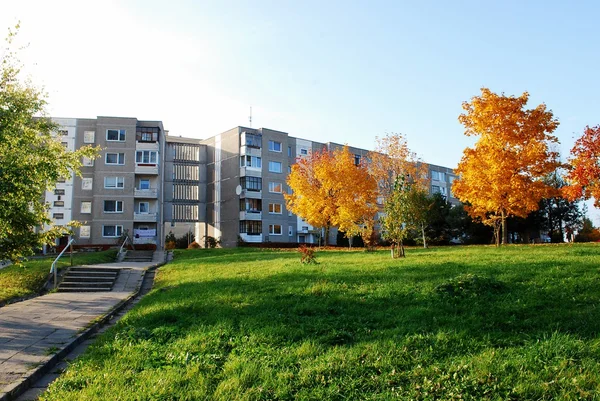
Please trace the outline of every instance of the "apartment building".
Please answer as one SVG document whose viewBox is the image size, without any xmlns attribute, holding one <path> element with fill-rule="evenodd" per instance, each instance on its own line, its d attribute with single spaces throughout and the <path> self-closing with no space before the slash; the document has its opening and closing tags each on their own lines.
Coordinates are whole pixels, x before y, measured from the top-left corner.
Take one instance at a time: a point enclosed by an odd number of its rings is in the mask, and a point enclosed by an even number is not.
<svg viewBox="0 0 600 401">
<path fill-rule="evenodd" d="M 286 178 L 297 158 L 305 157 L 311 152 L 326 149 L 331 151 L 344 147 L 340 144 L 317 142 L 291 136 L 284 132 L 263 128 L 237 127 L 223 133 L 202 141 L 207 147 L 207 234 L 221 239 L 223 246 L 234 246 L 239 242 L 275 242 L 312 243 L 316 242 L 319 231 L 299 217 L 286 210 L 283 194 L 289 190 L 286 183 Z M 435 165 L 428 165 L 432 193 L 440 192 L 455 204 L 459 201 L 453 197 L 450 188 L 455 176 L 452 169 Z M 368 150 L 350 147 L 357 165 L 368 154 Z M 334 244 L 336 231 L 332 230 L 329 242 Z"/>
<path fill-rule="evenodd" d="M 56 189 L 46 192 L 46 201 L 50 206 L 50 215 L 57 224 L 66 224 L 73 219 L 82 225 L 76 231 L 77 244 L 82 246 L 112 244 L 127 231 L 135 244 L 148 244 L 163 247 L 166 233 L 173 232 L 176 236 L 191 235 L 202 245 L 207 235 L 221 240 L 222 246 L 231 247 L 241 242 L 264 243 L 316 243 L 320 231 L 286 209 L 284 194 L 290 190 L 285 181 L 295 161 L 315 151 L 340 149 L 345 145 L 312 141 L 291 136 L 285 132 L 263 128 L 237 127 L 204 140 L 167 135 L 161 121 L 141 121 L 134 118 L 100 117 L 94 119 L 54 119 L 61 127 L 58 134 L 65 147 L 73 150 L 85 145 L 99 145 L 102 149 L 98 160 L 83 160 L 82 177 L 70 176 L 56 184 Z M 435 165 L 428 165 L 432 193 L 443 193 L 452 203 L 457 203 L 450 190 L 454 175 L 452 169 Z M 368 150 L 349 147 L 357 165 L 368 154 Z M 334 244 L 336 231 L 332 230 L 329 242 Z"/>
<path fill-rule="evenodd" d="M 159 244 L 162 237 L 162 216 L 163 194 L 161 183 L 163 166 L 161 162 L 165 144 L 163 123 L 159 121 L 141 121 L 134 118 L 98 117 L 94 119 L 73 119 L 57 118 L 53 120 L 60 125 L 58 134 L 65 147 L 73 150 L 86 145 L 100 146 L 101 150 L 98 158 L 94 160 L 84 159 L 80 177 L 72 175 L 57 183 L 55 189 L 46 193 L 46 202 L 50 205 L 49 213 L 56 224 L 67 224 L 72 220 L 77 221 L 82 225 L 75 229 L 77 246 L 114 244 L 123 233 L 129 233 L 135 244 Z"/>
</svg>

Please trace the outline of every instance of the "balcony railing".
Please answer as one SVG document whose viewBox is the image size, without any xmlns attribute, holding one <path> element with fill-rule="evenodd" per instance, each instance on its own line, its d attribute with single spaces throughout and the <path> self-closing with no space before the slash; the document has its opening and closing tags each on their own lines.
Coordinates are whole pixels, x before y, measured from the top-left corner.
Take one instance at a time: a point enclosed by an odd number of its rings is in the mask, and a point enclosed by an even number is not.
<svg viewBox="0 0 600 401">
<path fill-rule="evenodd" d="M 156 222 L 157 220 L 157 213 L 143 213 L 135 212 L 134 215 L 134 222 Z"/>
<path fill-rule="evenodd" d="M 157 240 L 156 237 L 141 237 L 135 238 L 134 236 L 133 241 L 133 243 L 137 245 L 140 244 L 157 244 Z"/>
<path fill-rule="evenodd" d="M 135 169 L 135 173 L 137 174 L 158 175 L 159 171 L 158 164 L 143 164 L 139 163 L 141 164 L 136 164 Z"/>
<path fill-rule="evenodd" d="M 134 197 L 141 198 L 157 198 L 158 196 L 158 190 L 157 188 L 139 189 L 135 188 L 137 189 L 134 189 Z"/>
<path fill-rule="evenodd" d="M 239 218 L 241 220 L 252 220 L 254 221 L 261 220 L 262 216 L 262 212 L 261 212 L 260 212 L 240 211 Z"/>
<path fill-rule="evenodd" d="M 136 150 L 153 150 L 158 151 L 159 149 L 159 143 L 157 142 L 152 142 L 136 141 Z"/>
</svg>

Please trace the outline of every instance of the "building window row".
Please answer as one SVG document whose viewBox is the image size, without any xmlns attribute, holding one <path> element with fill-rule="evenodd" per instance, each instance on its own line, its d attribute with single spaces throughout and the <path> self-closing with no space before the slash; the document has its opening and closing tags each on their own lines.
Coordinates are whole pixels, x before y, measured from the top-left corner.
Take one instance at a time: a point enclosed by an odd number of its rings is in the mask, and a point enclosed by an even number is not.
<svg viewBox="0 0 600 401">
<path fill-rule="evenodd" d="M 240 159 L 240 167 L 244 167 L 260 169 L 262 166 L 262 162 L 261 157 L 253 156 L 245 155 L 247 156 L 241 156 Z"/>
<path fill-rule="evenodd" d="M 117 141 L 121 142 L 125 141 L 126 137 L 126 130 L 122 129 L 108 129 L 106 133 L 106 140 L 109 141 Z"/>
<path fill-rule="evenodd" d="M 123 211 L 123 201 L 111 200 L 105 200 L 104 203 L 104 209 L 103 209 L 105 213 L 122 213 Z"/>
<path fill-rule="evenodd" d="M 136 151 L 136 163 L 139 164 L 149 164 L 153 165 L 157 164 L 158 154 L 158 152 L 154 151 L 149 151 L 145 150 L 143 151 Z"/>
<path fill-rule="evenodd" d="M 173 200 L 192 200 L 199 201 L 199 189 L 198 185 L 173 184 Z"/>
<path fill-rule="evenodd" d="M 254 134 L 245 132 L 246 133 L 243 133 L 245 137 L 245 140 L 244 145 L 248 147 L 260 149 L 262 146 L 262 137 L 259 135 Z"/>
<path fill-rule="evenodd" d="M 282 205 L 279 203 L 269 203 L 269 213 L 272 214 L 282 214 Z"/>
<path fill-rule="evenodd" d="M 259 177 L 246 176 L 240 178 L 240 184 L 243 190 L 251 191 L 255 191 L 257 192 L 262 190 L 262 179 Z"/>
<path fill-rule="evenodd" d="M 282 150 L 282 143 L 277 141 L 269 140 L 269 151 L 276 152 L 281 152 Z"/>
<path fill-rule="evenodd" d="M 195 222 L 199 220 L 199 206 L 196 202 L 195 204 L 172 204 L 172 220 L 179 222 Z"/>
<path fill-rule="evenodd" d="M 260 221 L 240 221 L 239 228 L 240 235 L 241 234 L 254 235 L 258 235 L 262 234 L 262 222 Z"/>
<path fill-rule="evenodd" d="M 181 160 L 198 162 L 200 159 L 199 155 L 200 153 L 200 149 L 199 145 L 187 144 L 173 144 L 173 156 L 174 160 Z"/>
<path fill-rule="evenodd" d="M 173 179 L 176 180 L 199 181 L 199 173 L 200 169 L 198 165 L 194 165 L 174 164 L 173 167 Z"/>
<path fill-rule="evenodd" d="M 160 129 L 157 127 L 136 127 L 136 141 L 141 142 L 157 142 Z"/>
<path fill-rule="evenodd" d="M 273 161 L 269 161 L 269 170 L 270 172 L 281 173 L 282 171 L 282 163 L 280 162 Z"/>
<path fill-rule="evenodd" d="M 105 158 L 105 164 L 110 165 L 124 165 L 125 163 L 125 154 L 123 153 L 106 153 Z"/>
<path fill-rule="evenodd" d="M 262 200 L 260 199 L 254 199 L 248 198 L 246 199 L 240 199 L 240 211 L 248 213 L 261 213 L 262 211 Z"/>
<path fill-rule="evenodd" d="M 103 225 L 102 228 L 103 233 L 103 237 L 113 238 L 121 236 L 123 232 L 123 226 L 121 225 Z"/>
<path fill-rule="evenodd" d="M 282 184 L 278 182 L 269 182 L 269 192 L 272 193 L 282 193 Z"/>
<path fill-rule="evenodd" d="M 123 189 L 124 187 L 124 177 L 105 177 L 104 180 L 104 188 L 109 189 Z"/>
</svg>

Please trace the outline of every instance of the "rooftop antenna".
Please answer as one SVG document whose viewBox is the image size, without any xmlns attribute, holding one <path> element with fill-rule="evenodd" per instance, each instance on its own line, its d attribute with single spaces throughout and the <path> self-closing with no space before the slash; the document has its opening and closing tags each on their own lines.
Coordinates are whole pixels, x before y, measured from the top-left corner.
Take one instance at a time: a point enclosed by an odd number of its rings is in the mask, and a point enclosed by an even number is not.
<svg viewBox="0 0 600 401">
<path fill-rule="evenodd" d="M 250 106 L 249 124 L 249 127 L 252 128 L 252 107 Z"/>
</svg>

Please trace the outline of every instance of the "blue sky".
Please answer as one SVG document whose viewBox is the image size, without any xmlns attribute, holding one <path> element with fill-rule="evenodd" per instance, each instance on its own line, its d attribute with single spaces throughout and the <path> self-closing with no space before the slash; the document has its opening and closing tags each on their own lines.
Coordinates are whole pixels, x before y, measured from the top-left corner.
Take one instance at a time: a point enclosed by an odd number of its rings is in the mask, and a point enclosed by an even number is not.
<svg viewBox="0 0 600 401">
<path fill-rule="evenodd" d="M 600 53 L 596 21 L 600 7 L 595 2 L 515 1 L 490 2 L 474 1 L 301 1 L 87 1 L 57 0 L 52 2 L 25 0 L 3 6 L 0 27 L 8 27 L 21 20 L 20 40 L 30 43 L 23 57 L 34 82 L 43 84 L 49 95 L 50 114 L 65 117 L 94 117 L 98 115 L 134 116 L 143 119 L 161 119 L 172 134 L 204 138 L 248 122 L 249 106 L 253 107 L 253 126 L 277 129 L 307 139 L 338 142 L 371 149 L 377 137 L 394 131 L 405 135 L 412 149 L 427 162 L 455 168 L 464 148 L 474 141 L 465 137 L 457 118 L 461 111 L 461 103 L 478 94 L 482 86 L 514 96 L 529 91 L 531 108 L 544 101 L 562 123 L 556 132 L 565 155 L 586 125 L 600 125 L 598 64 Z"/>
</svg>

